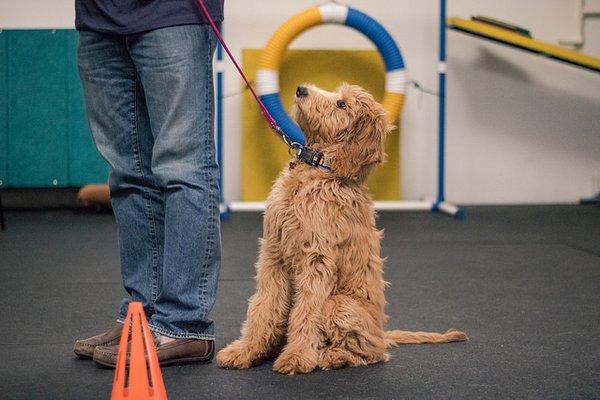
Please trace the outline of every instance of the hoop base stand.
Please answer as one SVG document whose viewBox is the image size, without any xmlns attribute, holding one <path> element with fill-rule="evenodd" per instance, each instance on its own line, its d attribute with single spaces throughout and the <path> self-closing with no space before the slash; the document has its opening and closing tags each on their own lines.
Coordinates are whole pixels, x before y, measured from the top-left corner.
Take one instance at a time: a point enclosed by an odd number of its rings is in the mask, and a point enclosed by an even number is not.
<svg viewBox="0 0 600 400">
<path fill-rule="evenodd" d="M 417 201 L 374 201 L 374 208 L 379 211 L 436 211 L 453 217 L 457 219 L 462 219 L 464 215 L 464 210 L 460 207 L 446 202 L 438 203 L 432 201 L 421 200 Z M 230 202 L 227 208 L 227 212 L 250 212 L 265 211 L 265 202 Z"/>
<path fill-rule="evenodd" d="M 454 217 L 456 219 L 464 219 L 464 209 L 456 205 L 446 202 L 441 202 L 439 203 L 435 203 L 432 209 L 434 211 L 440 212 L 447 215 Z"/>
<path fill-rule="evenodd" d="M 230 206 L 226 203 L 220 203 L 219 206 L 220 214 L 220 218 L 222 221 L 226 221 L 230 219 L 231 210 Z"/>
</svg>

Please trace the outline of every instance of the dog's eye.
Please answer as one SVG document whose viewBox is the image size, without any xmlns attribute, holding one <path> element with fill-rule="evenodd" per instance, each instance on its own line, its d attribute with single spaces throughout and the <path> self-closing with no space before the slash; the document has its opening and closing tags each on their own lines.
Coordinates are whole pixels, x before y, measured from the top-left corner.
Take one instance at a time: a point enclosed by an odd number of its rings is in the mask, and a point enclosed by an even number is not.
<svg viewBox="0 0 600 400">
<path fill-rule="evenodd" d="M 345 109 L 346 107 L 346 103 L 342 100 L 338 100 L 337 103 L 337 107 L 340 108 Z"/>
</svg>

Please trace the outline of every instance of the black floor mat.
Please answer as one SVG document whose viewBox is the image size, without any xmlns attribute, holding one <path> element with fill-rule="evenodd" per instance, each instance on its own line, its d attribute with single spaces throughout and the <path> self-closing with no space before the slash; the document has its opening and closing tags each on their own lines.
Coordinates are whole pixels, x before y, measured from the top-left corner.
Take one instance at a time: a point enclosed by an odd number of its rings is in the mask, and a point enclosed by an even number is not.
<svg viewBox="0 0 600 400">
<path fill-rule="evenodd" d="M 391 350 L 392 360 L 384 364 L 326 372 L 319 371 L 303 376 L 283 376 L 271 371 L 271 361 L 247 371 L 220 370 L 215 364 L 163 368 L 163 375 L 170 399 L 278 399 L 419 398 L 436 399 L 459 398 L 600 398 L 600 208 L 577 206 L 535 206 L 527 207 L 468 207 L 466 220 L 456 221 L 440 214 L 381 212 L 378 225 L 386 230 L 382 251 L 387 258 L 385 278 L 392 283 L 387 292 L 389 327 L 410 330 L 444 330 L 453 326 L 468 331 L 471 341 L 444 345 L 405 346 Z M 8 229 L 0 234 L 0 296 L 2 316 L 0 327 L 0 399 L 108 399 L 114 372 L 96 368 L 92 362 L 79 360 L 72 354 L 72 341 L 109 327 L 122 297 L 115 227 L 111 214 L 90 214 L 65 210 L 61 211 L 6 211 Z M 223 257 L 219 294 L 213 314 L 217 324 L 219 348 L 237 337 L 246 310 L 247 298 L 254 292 L 253 269 L 262 220 L 259 213 L 234 213 L 229 221 L 223 223 Z"/>
</svg>

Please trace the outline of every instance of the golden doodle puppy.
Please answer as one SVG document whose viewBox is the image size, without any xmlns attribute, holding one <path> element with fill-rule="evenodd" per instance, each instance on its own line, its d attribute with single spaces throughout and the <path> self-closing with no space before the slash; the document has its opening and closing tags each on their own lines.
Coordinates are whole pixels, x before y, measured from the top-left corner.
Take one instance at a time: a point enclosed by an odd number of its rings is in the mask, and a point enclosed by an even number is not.
<svg viewBox="0 0 600 400">
<path fill-rule="evenodd" d="M 273 369 L 284 374 L 308 373 L 316 368 L 329 369 L 370 364 L 389 360 L 388 347 L 410 343 L 442 343 L 467 340 L 466 333 L 454 330 L 443 333 L 411 332 L 385 329 L 386 316 L 384 312 L 386 283 L 382 278 L 383 260 L 380 255 L 381 232 L 375 226 L 375 214 L 365 181 L 371 171 L 384 160 L 384 141 L 390 129 L 384 109 L 363 88 L 345 84 L 332 93 L 313 86 L 302 86 L 297 89 L 293 115 L 306 136 L 308 147 L 322 151 L 332 166 L 332 172 L 293 161 L 280 175 L 267 200 L 259 256 L 256 265 L 257 291 L 251 298 L 240 338 L 219 352 L 217 358 L 218 365 L 227 368 L 248 368 L 261 360 L 276 356 Z"/>
</svg>

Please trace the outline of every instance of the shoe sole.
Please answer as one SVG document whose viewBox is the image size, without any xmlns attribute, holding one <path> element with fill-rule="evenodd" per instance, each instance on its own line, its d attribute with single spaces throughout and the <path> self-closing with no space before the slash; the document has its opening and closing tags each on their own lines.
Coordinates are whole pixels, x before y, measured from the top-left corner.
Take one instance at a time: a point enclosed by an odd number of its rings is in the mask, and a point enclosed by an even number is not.
<svg viewBox="0 0 600 400">
<path fill-rule="evenodd" d="M 91 348 L 91 352 L 85 352 L 85 350 L 81 351 L 83 350 L 74 349 L 73 351 L 76 356 L 82 359 L 93 359 L 93 357 L 94 349 L 92 349 Z M 106 344 L 102 344 L 101 346 L 105 345 Z"/>
<path fill-rule="evenodd" d="M 204 356 L 206 357 L 197 357 L 183 358 L 170 360 L 166 360 L 159 363 L 160 367 L 168 366 L 185 365 L 195 363 L 208 363 L 212 362 L 213 356 L 212 354 L 210 357 Z M 94 359 L 94 362 L 96 362 L 100 368 L 107 369 L 112 369 L 116 368 L 116 364 L 112 364 L 98 360 Z"/>
<path fill-rule="evenodd" d="M 79 358 L 84 359 L 93 359 L 93 353 L 89 354 L 90 353 L 77 352 L 79 351 L 74 350 L 74 354 Z"/>
</svg>

